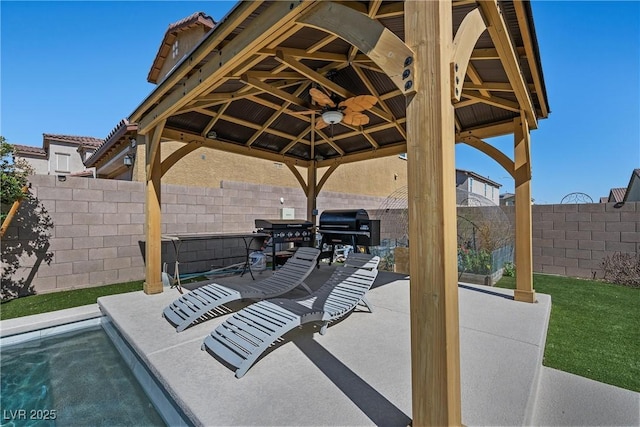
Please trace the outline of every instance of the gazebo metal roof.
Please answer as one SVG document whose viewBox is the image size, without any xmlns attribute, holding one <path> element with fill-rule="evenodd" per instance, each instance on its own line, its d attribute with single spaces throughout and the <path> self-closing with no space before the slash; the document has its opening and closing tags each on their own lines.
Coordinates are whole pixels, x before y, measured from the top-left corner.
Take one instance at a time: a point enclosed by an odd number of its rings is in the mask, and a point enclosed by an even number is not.
<svg viewBox="0 0 640 427">
<path fill-rule="evenodd" d="M 292 20 L 283 23 L 274 36 L 247 52 L 237 53 L 243 57 L 213 80 L 204 80 L 212 71 L 224 67 L 222 61 L 238 59 L 226 54 L 228 50 L 252 44 L 243 37 L 255 26 L 262 26 L 270 10 L 282 3 L 293 4 L 298 2 L 251 1 L 238 3 L 176 67 L 132 114 L 130 122 L 140 122 L 143 131 L 159 112 L 166 118 L 164 137 L 187 142 L 198 141 L 219 149 L 270 159 L 286 160 L 304 166 L 311 160 L 320 160 L 318 167 L 327 166 L 336 161 L 345 162 L 406 152 L 406 96 L 373 60 L 346 41 L 307 22 Z M 463 86 L 461 100 L 455 104 L 456 134 L 459 140 L 469 136 L 484 138 L 510 133 L 512 119 L 520 114 L 521 106 L 509 75 L 489 32 L 485 30 L 475 45 Z M 531 109 L 536 118 L 545 118 L 549 111 L 531 11 L 529 2 L 500 1 L 499 6 L 515 52 L 522 77 L 529 91 Z M 313 104 L 308 92 L 316 83 L 343 98 L 354 95 L 371 94 L 379 99 L 373 110 L 365 112 L 371 121 L 361 128 L 340 124 L 318 131 L 312 136 L 312 115 L 300 112 L 321 109 Z M 345 8 L 370 16 L 400 38 L 404 39 L 404 1 L 350 1 L 341 3 Z M 467 14 L 478 6 L 475 1 L 453 1 L 453 26 L 455 34 Z M 181 101 L 178 107 L 166 109 L 177 101 Z"/>
</svg>

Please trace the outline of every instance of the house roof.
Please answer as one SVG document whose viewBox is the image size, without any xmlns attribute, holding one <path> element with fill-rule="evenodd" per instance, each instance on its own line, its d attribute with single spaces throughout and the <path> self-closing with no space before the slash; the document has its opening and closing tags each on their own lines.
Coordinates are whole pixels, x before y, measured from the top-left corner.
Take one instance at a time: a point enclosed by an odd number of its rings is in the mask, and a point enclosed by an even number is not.
<svg viewBox="0 0 640 427">
<path fill-rule="evenodd" d="M 79 145 L 83 145 L 97 147 L 104 142 L 102 139 L 93 137 L 85 136 L 67 135 L 53 134 L 49 134 L 43 133 L 43 141 L 56 141 L 74 144 Z"/>
<path fill-rule="evenodd" d="M 119 150 L 124 144 L 130 144 L 131 139 L 135 137 L 138 125 L 129 123 L 128 119 L 123 119 L 112 129 L 108 135 L 97 148 L 95 152 L 88 158 L 84 161 L 85 167 L 97 167 L 101 161 L 105 161 L 109 153 Z"/>
<path fill-rule="evenodd" d="M 478 180 L 492 185 L 495 187 L 499 188 L 503 185 L 488 178 L 478 174 L 476 172 L 460 169 L 456 169 L 456 172 Z"/>
<path fill-rule="evenodd" d="M 631 193 L 634 182 L 635 181 L 636 181 L 640 182 L 640 169 L 636 168 L 637 169 L 634 169 L 631 175 L 629 183 L 626 189 L 623 201 L 627 201 Z"/>
<path fill-rule="evenodd" d="M 214 27 L 215 23 L 214 20 L 203 12 L 197 12 L 189 16 L 169 25 L 166 31 L 150 70 L 147 79 L 150 83 L 157 83 L 160 72 L 176 38 L 179 32 L 188 30 L 197 27 L 201 27 L 206 31 Z"/>
<path fill-rule="evenodd" d="M 338 17 L 343 26 L 353 16 L 371 20 L 372 34 L 384 31 L 403 41 L 405 36 L 404 2 L 392 1 L 315 2 L 241 1 L 171 71 L 129 117 L 145 135 L 165 119 L 163 138 L 228 151 L 305 167 L 315 160 L 318 167 L 392 155 L 406 152 L 406 94 L 380 65 L 383 61 L 374 59 L 342 38 L 334 34 L 340 27 L 329 30 L 323 29 L 328 17 Z M 537 128 L 537 120 L 548 116 L 549 111 L 530 2 L 504 0 L 497 3 L 480 3 L 480 7 L 492 10 L 492 20 L 475 45 L 470 62 L 472 69 L 465 77 L 461 100 L 455 104 L 456 139 L 461 141 L 469 137 L 485 138 L 513 133 L 515 119 L 525 110 L 532 129 Z M 362 127 L 339 124 L 315 132 L 311 121 L 320 119 L 320 108 L 312 104 L 309 89 L 315 85 L 320 86 L 341 99 L 355 95 L 372 94 L 378 99 L 374 108 L 364 112 L 371 121 Z M 453 1 L 453 31 L 457 31 L 466 15 L 479 6 L 475 2 Z"/>
<path fill-rule="evenodd" d="M 105 141 L 95 137 L 71 135 L 51 134 L 43 133 L 43 148 L 32 146 L 13 144 L 16 149 L 17 154 L 27 156 L 47 157 L 49 148 L 49 144 L 53 141 L 73 145 L 80 147 L 96 148 Z"/>
<path fill-rule="evenodd" d="M 46 151 L 42 148 L 33 146 L 22 145 L 16 144 L 12 144 L 16 151 L 16 154 L 23 156 L 40 157 L 46 157 L 47 155 Z"/>
<path fill-rule="evenodd" d="M 627 188 L 625 187 L 621 187 L 623 188 L 611 188 L 610 191 L 609 199 L 607 199 L 611 202 L 622 202 L 624 199 Z"/>
</svg>

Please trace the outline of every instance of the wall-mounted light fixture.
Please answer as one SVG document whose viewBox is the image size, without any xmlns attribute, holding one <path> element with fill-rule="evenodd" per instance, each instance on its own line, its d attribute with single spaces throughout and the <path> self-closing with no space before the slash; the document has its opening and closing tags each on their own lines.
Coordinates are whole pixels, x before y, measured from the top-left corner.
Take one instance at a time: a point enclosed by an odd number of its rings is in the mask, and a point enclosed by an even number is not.
<svg viewBox="0 0 640 427">
<path fill-rule="evenodd" d="M 137 143 L 136 139 L 133 137 L 129 137 L 130 145 L 130 146 L 132 149 L 136 147 Z"/>
<path fill-rule="evenodd" d="M 131 167 L 133 163 L 134 157 L 134 155 L 130 154 L 128 154 L 124 156 L 123 161 L 125 166 L 127 167 Z"/>
<path fill-rule="evenodd" d="M 211 130 L 206 135 L 207 138 L 210 139 L 216 139 L 217 137 L 217 133 L 215 131 Z"/>
</svg>

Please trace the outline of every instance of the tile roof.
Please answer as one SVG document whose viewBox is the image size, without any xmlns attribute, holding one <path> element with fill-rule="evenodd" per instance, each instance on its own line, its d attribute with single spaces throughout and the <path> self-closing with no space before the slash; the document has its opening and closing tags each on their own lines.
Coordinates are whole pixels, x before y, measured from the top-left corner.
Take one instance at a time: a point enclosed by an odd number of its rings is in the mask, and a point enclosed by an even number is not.
<svg viewBox="0 0 640 427">
<path fill-rule="evenodd" d="M 97 146 L 95 152 L 88 158 L 84 161 L 85 167 L 95 167 L 97 162 L 101 160 L 108 152 L 123 143 L 125 136 L 135 137 L 137 130 L 137 124 L 129 123 L 128 119 L 125 118 L 118 123 L 110 132 L 106 138 Z"/>
<path fill-rule="evenodd" d="M 66 135 L 52 134 L 47 134 L 43 134 L 43 139 L 77 144 L 80 145 L 86 145 L 90 146 L 97 147 L 104 142 L 104 140 L 97 138 L 85 136 Z"/>
<path fill-rule="evenodd" d="M 17 144 L 12 144 L 15 149 L 17 154 L 21 155 L 25 155 L 38 156 L 46 157 L 46 152 L 43 148 L 32 146 L 21 145 Z"/>
</svg>

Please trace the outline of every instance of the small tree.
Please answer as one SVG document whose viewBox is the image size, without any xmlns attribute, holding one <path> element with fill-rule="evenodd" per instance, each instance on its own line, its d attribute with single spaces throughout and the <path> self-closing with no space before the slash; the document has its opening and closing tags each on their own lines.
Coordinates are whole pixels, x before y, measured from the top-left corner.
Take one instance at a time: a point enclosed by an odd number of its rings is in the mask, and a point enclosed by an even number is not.
<svg viewBox="0 0 640 427">
<path fill-rule="evenodd" d="M 24 159 L 14 159 L 15 148 L 5 140 L 4 136 L 0 136 L 0 152 L 1 156 L 0 171 L 1 186 L 0 189 L 1 195 L 0 202 L 2 206 L 2 212 L 0 218 L 0 222 L 5 220 L 6 212 L 15 201 L 26 196 L 22 190 L 27 184 L 27 177 L 34 172 L 32 168 Z"/>
<path fill-rule="evenodd" d="M 0 171 L 1 184 L 2 222 L 6 216 L 6 212 L 16 200 L 23 199 L 18 213 L 12 222 L 19 233 L 9 238 L 3 238 L 1 242 L 1 254 L 2 276 L 0 286 L 0 301 L 34 293 L 31 281 L 38 268 L 42 263 L 50 264 L 54 253 L 49 251 L 49 243 L 50 231 L 53 227 L 53 222 L 46 209 L 38 199 L 28 191 L 22 191 L 27 185 L 27 177 L 33 173 L 33 169 L 24 159 L 14 159 L 15 148 L 0 135 L 0 152 L 1 156 Z M 28 271 L 21 271 L 21 263 L 27 258 L 35 258 L 34 266 Z"/>
</svg>

